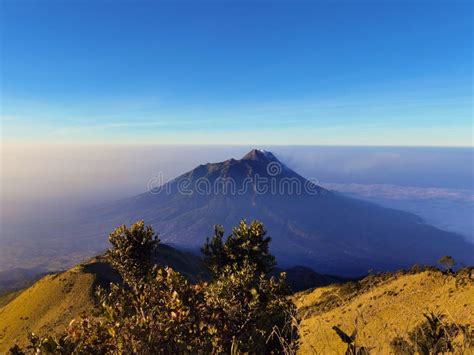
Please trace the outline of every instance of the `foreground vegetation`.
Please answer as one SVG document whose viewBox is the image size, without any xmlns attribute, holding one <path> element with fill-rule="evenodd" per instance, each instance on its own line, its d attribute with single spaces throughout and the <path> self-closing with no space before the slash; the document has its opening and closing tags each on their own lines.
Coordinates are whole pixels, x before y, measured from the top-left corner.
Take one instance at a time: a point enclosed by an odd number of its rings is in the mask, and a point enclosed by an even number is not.
<svg viewBox="0 0 474 355">
<path fill-rule="evenodd" d="M 142 220 L 128 228 L 121 226 L 108 237 L 112 247 L 107 255 L 108 260 L 119 274 L 123 282 L 111 284 L 109 290 L 99 286 L 97 293 L 101 311 L 98 315 L 88 314 L 72 322 L 66 332 L 57 337 L 39 337 L 31 334 L 29 346 L 22 348 L 16 346 L 11 349 L 11 353 L 87 353 L 94 354 L 117 353 L 224 353 L 239 352 L 278 353 L 297 350 L 298 334 L 295 322 L 296 308 L 288 297 L 288 291 L 283 274 L 280 278 L 267 277 L 275 265 L 274 257 L 268 253 L 270 239 L 260 222 L 254 222 L 249 225 L 243 220 L 224 241 L 222 227 L 217 227 L 214 237 L 203 246 L 204 259 L 212 280 L 191 285 L 184 277 L 174 270 L 157 266 L 152 259 L 153 251 L 160 242 L 151 227 L 145 227 Z"/>
<path fill-rule="evenodd" d="M 311 354 L 342 354 L 349 350 L 348 354 L 416 354 L 436 354 L 445 352 L 461 354 L 474 352 L 474 268 L 463 268 L 456 272 L 449 270 L 443 272 L 433 267 L 415 267 L 411 270 L 371 275 L 359 281 L 329 286 L 297 293 L 292 297 L 299 310 L 300 324 L 300 353 Z"/>
<path fill-rule="evenodd" d="M 374 274 L 360 280 L 322 287 L 290 295 L 283 275 L 273 278 L 275 261 L 269 250 L 270 240 L 260 222 L 247 223 L 243 220 L 226 239 L 221 227 L 215 228 L 215 234 L 203 247 L 203 260 L 161 245 L 152 229 L 139 222 L 128 228 L 122 225 L 110 235 L 111 249 L 103 256 L 59 274 L 48 275 L 27 289 L 4 297 L 0 306 L 0 354 L 9 349 L 17 338 L 19 344 L 9 350 L 14 354 L 40 353 L 44 354 L 217 353 L 354 354 L 382 353 L 405 354 L 473 353 L 474 295 L 474 271 L 471 267 L 453 271 L 455 261 L 448 257 L 440 259 L 445 271 L 432 267 L 418 267 L 394 273 Z M 164 266 L 170 264 L 175 265 L 174 269 Z"/>
</svg>

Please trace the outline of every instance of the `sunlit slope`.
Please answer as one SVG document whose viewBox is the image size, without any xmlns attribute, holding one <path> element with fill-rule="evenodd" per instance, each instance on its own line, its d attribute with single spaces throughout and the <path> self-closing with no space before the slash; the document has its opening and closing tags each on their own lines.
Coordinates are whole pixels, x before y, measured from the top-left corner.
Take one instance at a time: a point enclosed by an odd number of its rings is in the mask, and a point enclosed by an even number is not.
<svg viewBox="0 0 474 355">
<path fill-rule="evenodd" d="M 0 309 L 17 297 L 22 291 L 23 290 L 20 290 L 16 291 L 11 291 L 3 293 L 0 296 Z"/>
<path fill-rule="evenodd" d="M 446 275 L 437 271 L 428 271 L 412 274 L 398 274 L 382 280 L 369 280 L 365 285 L 368 290 L 359 289 L 353 286 L 331 286 L 297 294 L 294 299 L 303 318 L 301 325 L 302 339 L 301 353 L 344 353 L 346 348 L 332 328 L 335 324 L 350 335 L 356 327 L 358 331 L 357 344 L 372 348 L 377 353 L 389 353 L 389 343 L 395 336 L 405 334 L 410 331 L 422 321 L 424 312 L 433 311 L 444 313 L 447 321 L 453 321 L 457 323 L 474 325 L 474 279 L 473 270 L 461 275 Z"/>
<path fill-rule="evenodd" d="M 95 305 L 94 291 L 98 285 L 106 287 L 112 282 L 120 282 L 118 275 L 106 261 L 103 257 L 98 257 L 62 273 L 45 276 L 27 289 L 0 297 L 0 355 L 8 349 L 16 342 L 20 344 L 25 344 L 29 332 L 45 335 L 53 334 L 65 329 L 71 320 L 84 312 L 90 315 Z M 157 263 L 164 266 L 170 266 L 193 282 L 199 280 L 205 272 L 200 258 L 192 254 L 180 251 L 161 243 L 158 248 L 155 257 Z"/>
<path fill-rule="evenodd" d="M 357 343 L 372 348 L 377 353 L 389 353 L 389 342 L 397 335 L 403 335 L 410 331 L 422 321 L 424 312 L 431 311 L 444 313 L 449 321 L 474 326 L 474 271 L 471 269 L 455 275 L 449 275 L 433 270 L 411 273 L 400 273 L 369 277 L 358 283 L 349 283 L 318 288 L 311 291 L 300 292 L 293 297 L 302 317 L 301 330 L 302 339 L 300 353 L 309 354 L 345 353 L 345 346 L 331 328 L 336 325 L 348 333 L 358 328 Z M 111 267 L 100 259 L 95 259 L 90 262 L 73 268 L 63 273 L 46 276 L 27 289 L 18 293 L 16 297 L 0 309 L 0 353 L 4 353 L 13 343 L 25 344 L 29 330 L 44 335 L 62 331 L 71 320 L 85 311 L 90 314 L 94 306 L 94 289 L 99 284 L 105 285 L 117 278 Z"/>
<path fill-rule="evenodd" d="M 85 272 L 83 267 L 79 266 L 62 273 L 46 276 L 24 291 L 0 310 L 0 353 L 4 352 L 17 341 L 24 345 L 29 331 L 42 334 L 52 334 L 64 329 L 69 321 L 84 311 L 90 312 L 93 306 L 93 288 L 98 279 L 97 275 L 89 272 Z"/>
</svg>

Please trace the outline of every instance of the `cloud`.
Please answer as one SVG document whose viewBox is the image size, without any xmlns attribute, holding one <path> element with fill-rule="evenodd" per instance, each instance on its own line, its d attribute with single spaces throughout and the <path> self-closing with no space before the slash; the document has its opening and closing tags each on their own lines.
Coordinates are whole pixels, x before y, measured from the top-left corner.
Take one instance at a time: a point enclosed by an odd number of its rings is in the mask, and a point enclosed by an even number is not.
<svg viewBox="0 0 474 355">
<path fill-rule="evenodd" d="M 442 199 L 461 202 L 474 202 L 474 191 L 463 189 L 429 188 L 422 187 L 404 186 L 389 184 L 360 184 L 352 183 L 348 184 L 338 183 L 322 183 L 321 185 L 329 189 L 345 193 L 353 194 L 361 197 L 374 198 L 394 199 L 399 200 L 431 200 Z"/>
</svg>

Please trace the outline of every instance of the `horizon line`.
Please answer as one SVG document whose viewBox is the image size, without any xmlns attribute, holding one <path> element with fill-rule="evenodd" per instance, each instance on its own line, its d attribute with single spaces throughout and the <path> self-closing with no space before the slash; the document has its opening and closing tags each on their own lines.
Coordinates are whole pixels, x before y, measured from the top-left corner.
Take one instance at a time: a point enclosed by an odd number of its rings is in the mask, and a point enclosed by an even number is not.
<svg viewBox="0 0 474 355">
<path fill-rule="evenodd" d="M 258 147 L 333 147 L 356 148 L 374 148 L 378 147 L 391 148 L 463 148 L 474 149 L 474 143 L 471 145 L 422 145 L 372 144 L 288 144 L 283 144 L 263 143 L 259 144 L 255 143 L 236 143 L 232 144 L 220 143 L 158 143 L 146 142 L 142 143 L 132 142 L 128 143 L 114 142 L 94 142 L 92 143 L 78 142 L 13 142 L 0 142 L 0 146 L 73 146 L 134 146 L 138 147 L 147 146 L 169 146 L 176 147 L 180 146 L 199 147 L 216 147 L 220 146 L 233 147 L 247 147 L 251 146 L 255 149 L 261 149 Z"/>
</svg>

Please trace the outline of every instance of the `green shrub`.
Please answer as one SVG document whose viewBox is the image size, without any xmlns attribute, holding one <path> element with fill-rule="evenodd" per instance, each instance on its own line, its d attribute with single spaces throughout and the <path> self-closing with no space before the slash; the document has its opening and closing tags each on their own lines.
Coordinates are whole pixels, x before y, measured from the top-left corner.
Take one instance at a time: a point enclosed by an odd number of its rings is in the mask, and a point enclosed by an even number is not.
<svg viewBox="0 0 474 355">
<path fill-rule="evenodd" d="M 292 351 L 296 350 L 298 336 L 295 322 L 296 316 L 296 306 L 288 299 L 289 289 L 285 282 L 285 274 L 281 274 L 279 278 L 267 277 L 275 264 L 274 257 L 268 253 L 270 240 L 260 222 L 255 221 L 249 225 L 243 220 L 227 239 L 223 242 L 223 232 L 221 227 L 216 228 L 215 236 L 205 244 L 203 250 L 205 261 L 213 275 L 213 279 L 206 291 L 206 301 L 212 311 L 220 314 L 217 325 L 220 333 L 213 346 L 220 351 L 229 352 L 233 342 L 237 344 L 240 351 L 246 352 L 263 353 L 270 351 L 281 351 L 282 344 Z"/>
<path fill-rule="evenodd" d="M 130 227 L 121 226 L 108 236 L 112 246 L 107 255 L 107 259 L 123 279 L 123 284 L 111 284 L 109 290 L 98 287 L 97 296 L 101 310 L 100 317 L 83 316 L 80 320 L 73 320 L 65 333 L 57 337 L 38 337 L 32 333 L 29 346 L 23 349 L 16 346 L 9 351 L 13 354 L 38 353 L 72 354 L 131 354 L 236 353 L 240 352 L 273 353 L 295 353 L 298 343 L 295 305 L 286 297 L 288 291 L 283 274 L 279 279 L 266 277 L 276 263 L 268 251 L 270 239 L 259 221 L 248 225 L 244 220 L 224 242 L 222 227 L 217 227 L 215 235 L 203 248 L 206 263 L 212 276 L 211 282 L 192 285 L 181 275 L 169 268 L 160 268 L 152 262 L 153 249 L 160 243 L 151 227 L 146 227 L 141 220 Z"/>
</svg>

